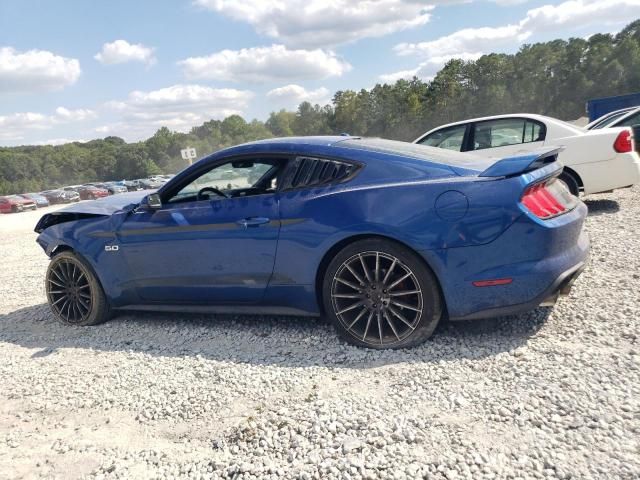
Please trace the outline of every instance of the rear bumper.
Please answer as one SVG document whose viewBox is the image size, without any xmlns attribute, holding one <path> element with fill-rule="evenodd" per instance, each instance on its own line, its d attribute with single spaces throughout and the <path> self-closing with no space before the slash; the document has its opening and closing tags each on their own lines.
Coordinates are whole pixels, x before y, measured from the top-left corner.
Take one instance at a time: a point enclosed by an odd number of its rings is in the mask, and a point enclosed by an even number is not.
<svg viewBox="0 0 640 480">
<path fill-rule="evenodd" d="M 554 303 L 558 296 L 566 293 L 585 267 L 589 255 L 590 241 L 583 226 L 587 211 L 586 206 L 581 202 L 572 212 L 546 221 L 539 221 L 526 214 L 517 220 L 494 241 L 483 245 L 442 250 L 421 252 L 439 279 L 449 318 L 453 320 L 466 320 L 516 314 Z M 486 280 L 507 279 L 506 283 L 487 286 L 478 286 L 473 283 Z"/>
<path fill-rule="evenodd" d="M 586 267 L 586 261 L 580 263 L 560 274 L 551 284 L 551 285 L 533 299 L 524 303 L 488 309 L 475 312 L 463 316 L 453 317 L 449 317 L 450 320 L 455 321 L 471 320 L 521 314 L 542 306 L 553 306 L 557 301 L 560 296 L 564 296 L 569 294 L 574 283 Z"/>
</svg>

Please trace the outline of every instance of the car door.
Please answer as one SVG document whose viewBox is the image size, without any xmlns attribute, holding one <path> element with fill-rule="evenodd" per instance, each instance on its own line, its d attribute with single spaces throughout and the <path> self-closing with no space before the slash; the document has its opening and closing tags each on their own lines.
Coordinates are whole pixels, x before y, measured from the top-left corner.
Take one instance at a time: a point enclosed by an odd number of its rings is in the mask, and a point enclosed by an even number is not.
<svg viewBox="0 0 640 480">
<path fill-rule="evenodd" d="M 491 158 L 503 158 L 513 154 L 534 149 L 543 146 L 546 135 L 546 128 L 544 124 L 536 120 L 518 117 L 507 117 L 475 122 L 471 126 L 468 142 L 464 151 L 472 151 L 476 154 Z"/>
<path fill-rule="evenodd" d="M 140 208 L 130 214 L 120 227 L 117 235 L 119 252 L 127 261 L 136 292 L 143 302 L 204 304 L 246 304 L 260 301 L 272 275 L 280 224 L 277 177 L 270 179 L 270 188 L 254 189 L 255 185 L 267 170 L 274 169 L 281 171 L 286 167 L 286 159 L 246 160 L 241 164 L 222 163 L 173 185 L 165 192 L 161 207 L 156 209 Z M 227 198 L 208 190 L 207 194 L 197 195 L 201 188 L 217 189 L 231 197 Z"/>
</svg>

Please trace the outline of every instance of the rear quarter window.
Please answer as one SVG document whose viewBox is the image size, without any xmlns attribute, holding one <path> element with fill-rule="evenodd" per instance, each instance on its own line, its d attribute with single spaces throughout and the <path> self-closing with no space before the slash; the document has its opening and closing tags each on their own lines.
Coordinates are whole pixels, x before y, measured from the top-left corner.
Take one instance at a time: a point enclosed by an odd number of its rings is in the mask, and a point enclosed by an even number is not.
<svg viewBox="0 0 640 480">
<path fill-rule="evenodd" d="M 284 181 L 284 189 L 291 189 L 335 184 L 345 182 L 354 176 L 361 167 L 353 163 L 335 160 L 302 156 L 294 159 Z"/>
</svg>

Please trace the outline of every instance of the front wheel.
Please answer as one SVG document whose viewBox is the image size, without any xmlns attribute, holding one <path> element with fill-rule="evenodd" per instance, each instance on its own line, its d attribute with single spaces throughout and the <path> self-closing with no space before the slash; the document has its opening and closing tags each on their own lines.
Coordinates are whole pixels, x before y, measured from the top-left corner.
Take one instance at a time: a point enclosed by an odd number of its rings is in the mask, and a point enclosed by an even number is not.
<svg viewBox="0 0 640 480">
<path fill-rule="evenodd" d="M 394 242 L 382 239 L 368 239 L 352 243 L 339 252 L 329 264 L 323 280 L 323 301 L 325 310 L 343 339 L 355 345 L 378 349 L 412 347 L 422 343 L 431 336 L 442 316 L 442 302 L 437 280 L 422 259 L 408 249 Z"/>
<path fill-rule="evenodd" d="M 46 294 L 51 309 L 56 318 L 61 322 L 68 325 L 88 326 L 100 323 L 108 319 L 110 311 L 106 297 L 98 280 L 88 265 L 80 257 L 69 251 L 63 251 L 52 258 L 46 273 Z"/>
</svg>

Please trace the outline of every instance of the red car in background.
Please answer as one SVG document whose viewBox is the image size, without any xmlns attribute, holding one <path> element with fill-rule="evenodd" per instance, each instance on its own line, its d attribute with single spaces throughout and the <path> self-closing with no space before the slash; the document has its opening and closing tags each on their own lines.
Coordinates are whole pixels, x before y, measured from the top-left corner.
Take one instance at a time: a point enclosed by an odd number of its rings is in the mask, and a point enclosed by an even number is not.
<svg viewBox="0 0 640 480">
<path fill-rule="evenodd" d="M 23 211 L 28 210 L 36 210 L 37 206 L 35 202 L 32 200 L 21 197 L 17 195 L 10 195 L 8 196 L 0 197 L 0 213 L 14 213 Z"/>
<path fill-rule="evenodd" d="M 108 190 L 101 188 L 96 187 L 92 185 L 81 186 L 73 189 L 78 192 L 80 196 L 80 199 L 84 200 L 102 198 L 108 196 L 109 194 Z"/>
</svg>

